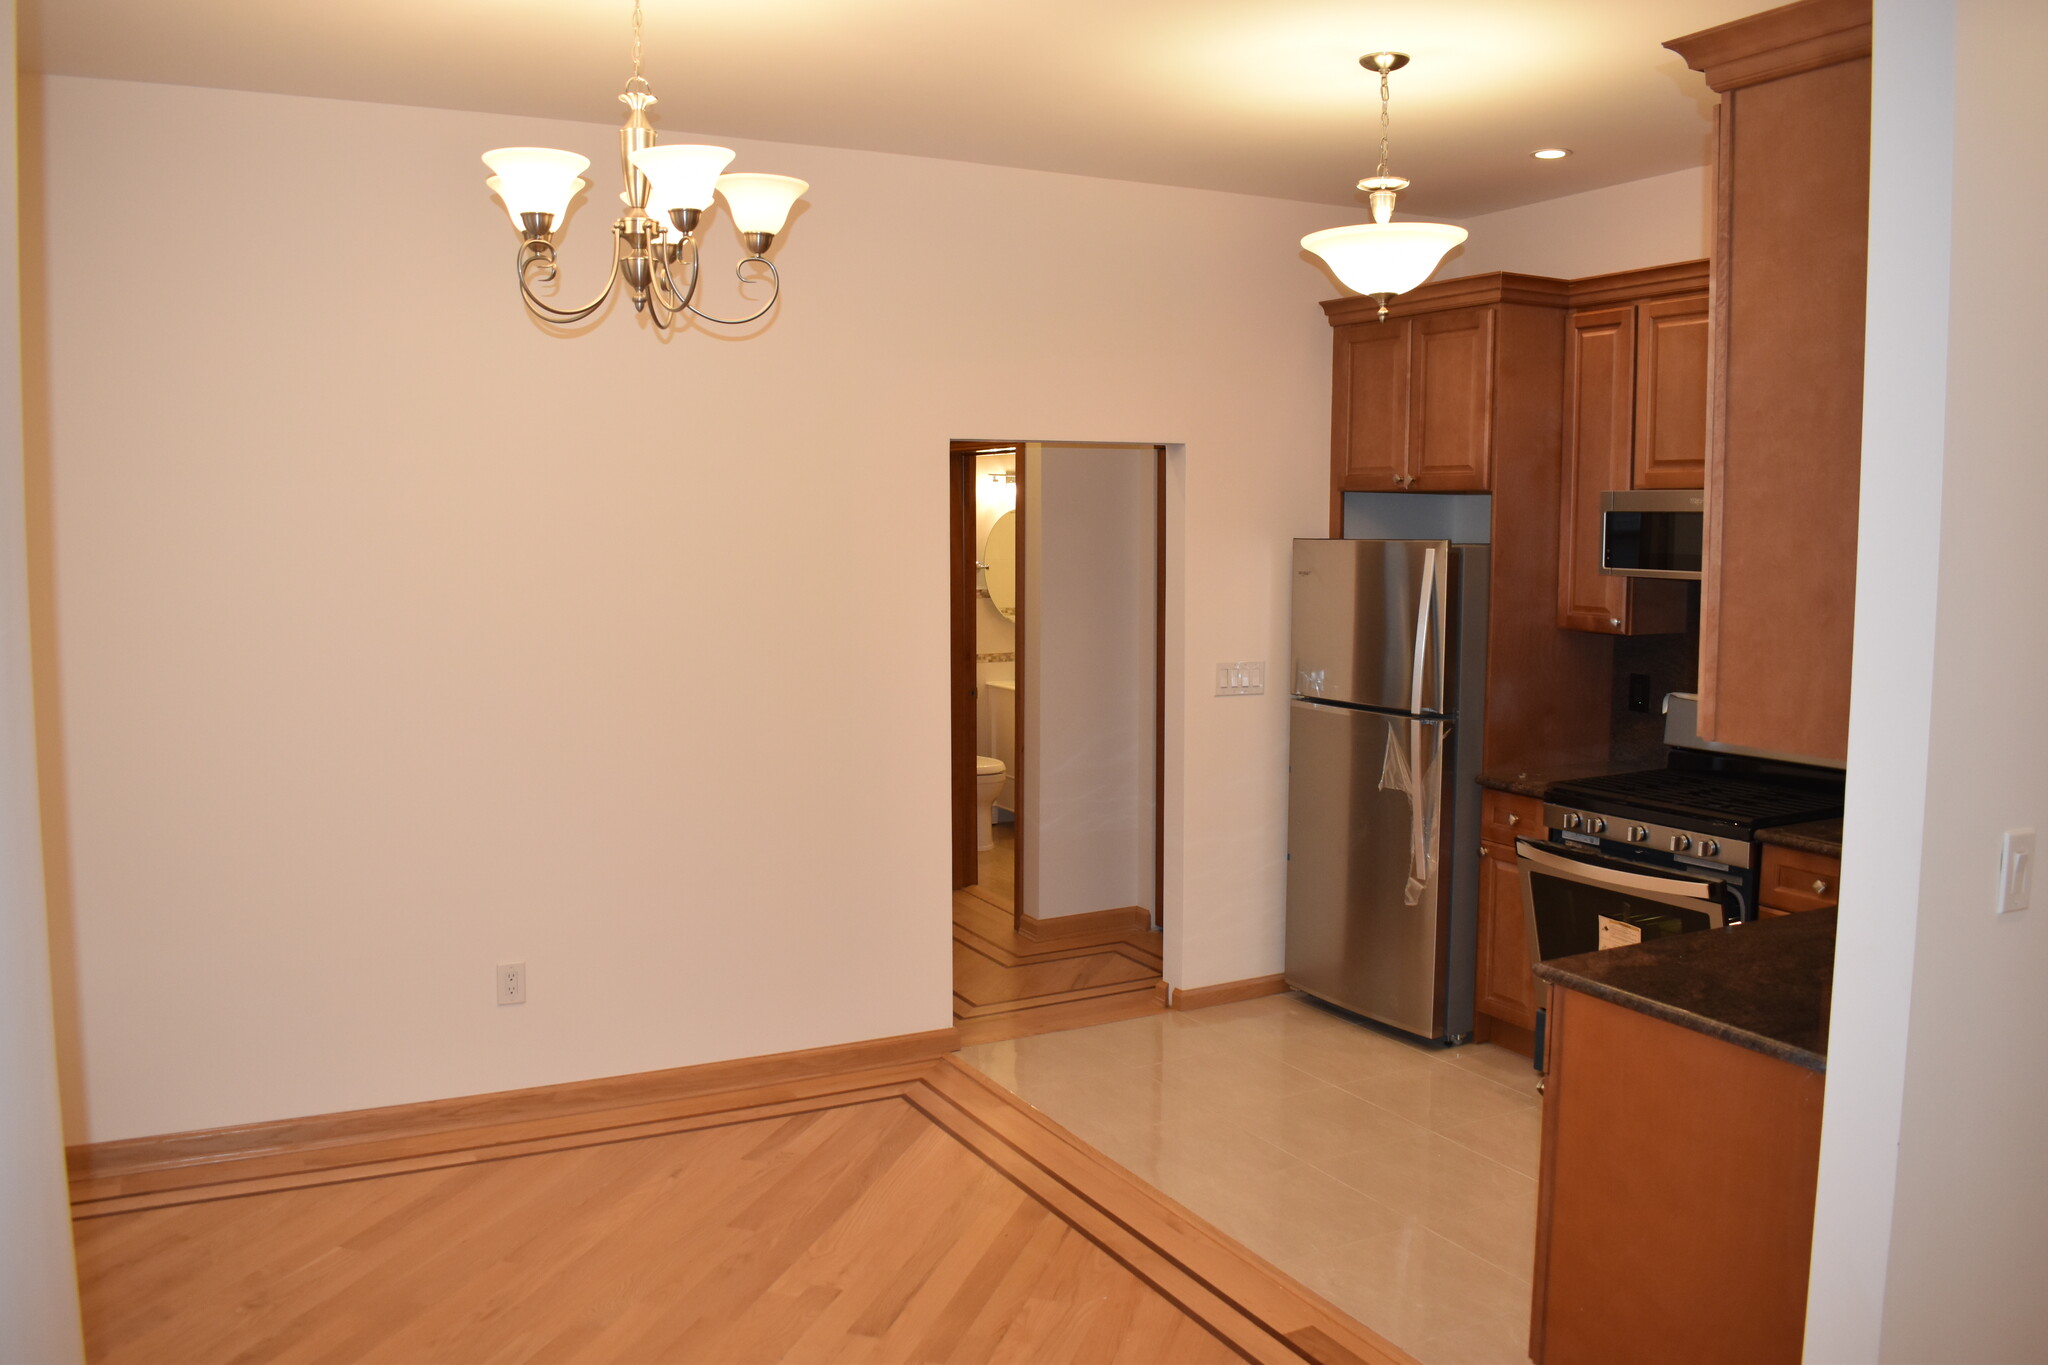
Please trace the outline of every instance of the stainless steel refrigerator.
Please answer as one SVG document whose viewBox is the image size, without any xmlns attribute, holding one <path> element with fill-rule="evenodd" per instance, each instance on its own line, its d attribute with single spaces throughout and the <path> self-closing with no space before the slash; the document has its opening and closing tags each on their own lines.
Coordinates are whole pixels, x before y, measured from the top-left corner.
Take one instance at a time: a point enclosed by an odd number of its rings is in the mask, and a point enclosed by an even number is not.
<svg viewBox="0 0 2048 1365">
<path fill-rule="evenodd" d="M 1442 541 L 1298 540 L 1294 541 L 1286 960 L 1287 983 L 1331 1004 L 1423 1038 L 1464 1041 L 1472 1029 L 1478 865 L 1478 771 L 1484 684 L 1489 548 Z"/>
</svg>

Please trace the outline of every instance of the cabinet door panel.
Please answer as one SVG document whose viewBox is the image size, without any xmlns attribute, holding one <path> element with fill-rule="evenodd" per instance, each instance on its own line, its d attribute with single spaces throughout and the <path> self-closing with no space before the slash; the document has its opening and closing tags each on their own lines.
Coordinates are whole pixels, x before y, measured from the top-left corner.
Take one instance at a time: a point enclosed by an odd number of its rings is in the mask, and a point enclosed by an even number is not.
<svg viewBox="0 0 2048 1365">
<path fill-rule="evenodd" d="M 1635 308 L 1624 306 L 1575 312 L 1568 331 L 1565 427 L 1564 485 L 1559 583 L 1559 625 L 1564 628 L 1618 634 L 1628 631 L 1628 579 L 1601 574 L 1601 493 L 1629 487 L 1634 420 Z"/>
<path fill-rule="evenodd" d="M 1410 320 L 1352 324 L 1337 329 L 1333 381 L 1333 475 L 1339 488 L 1358 491 L 1399 489 L 1407 470 L 1408 422 Z"/>
<path fill-rule="evenodd" d="M 1708 345 L 1707 296 L 1703 294 L 1640 305 L 1637 340 L 1634 487 L 1641 489 L 1702 488 L 1705 477 Z"/>
<path fill-rule="evenodd" d="M 1536 988 L 1528 953 L 1520 873 L 1511 848 L 1486 845 L 1482 857 L 1478 935 L 1476 1009 L 1483 1014 L 1525 1029 L 1535 1028 Z"/>
<path fill-rule="evenodd" d="M 1490 487 L 1495 313 L 1490 307 L 1425 315 L 1413 320 L 1410 455 L 1411 488 L 1420 491 L 1484 491 Z"/>
</svg>

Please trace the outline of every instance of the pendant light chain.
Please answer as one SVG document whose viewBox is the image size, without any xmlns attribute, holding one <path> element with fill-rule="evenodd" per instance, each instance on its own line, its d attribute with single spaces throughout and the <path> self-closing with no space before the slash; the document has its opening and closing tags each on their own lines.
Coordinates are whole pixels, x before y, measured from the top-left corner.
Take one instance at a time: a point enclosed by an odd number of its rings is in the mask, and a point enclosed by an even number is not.
<svg viewBox="0 0 2048 1365">
<path fill-rule="evenodd" d="M 633 29 L 633 63 L 632 80 L 643 80 L 642 71 L 642 52 L 643 14 L 640 0 L 635 0 L 632 17 Z"/>
<path fill-rule="evenodd" d="M 1388 177 L 1390 113 L 1390 71 L 1384 64 L 1380 69 L 1380 94 L 1381 102 L 1379 159 L 1375 176 Z"/>
</svg>

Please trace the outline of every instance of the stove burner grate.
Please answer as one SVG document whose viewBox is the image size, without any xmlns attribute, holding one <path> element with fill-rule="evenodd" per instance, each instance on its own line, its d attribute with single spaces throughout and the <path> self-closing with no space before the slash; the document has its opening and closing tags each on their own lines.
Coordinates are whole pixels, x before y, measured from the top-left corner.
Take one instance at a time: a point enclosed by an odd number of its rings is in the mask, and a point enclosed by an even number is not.
<svg viewBox="0 0 2048 1365">
<path fill-rule="evenodd" d="M 1824 818 L 1841 813 L 1840 796 L 1793 785 L 1772 784 L 1728 775 L 1661 769 L 1571 781 L 1551 789 L 1548 799 L 1585 805 L 1607 800 L 1757 826 Z"/>
</svg>

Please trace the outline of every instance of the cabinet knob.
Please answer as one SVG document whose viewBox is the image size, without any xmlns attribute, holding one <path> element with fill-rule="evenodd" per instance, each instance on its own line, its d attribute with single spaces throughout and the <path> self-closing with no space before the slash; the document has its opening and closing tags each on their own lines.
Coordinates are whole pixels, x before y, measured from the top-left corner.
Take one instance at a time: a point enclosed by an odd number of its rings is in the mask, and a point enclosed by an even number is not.
<svg viewBox="0 0 2048 1365">
<path fill-rule="evenodd" d="M 1506 816 L 1506 821 L 1509 826 L 1515 826 L 1519 824 L 1519 814 L 1511 813 Z"/>
<path fill-rule="evenodd" d="M 1621 623 L 1619 618 L 1610 618 L 1609 623 L 1610 628 L 1619 629 Z"/>
<path fill-rule="evenodd" d="M 1825 880 L 1815 879 L 1812 884 L 1812 890 L 1816 895 L 1825 894 L 1828 889 L 1828 884 Z"/>
</svg>

